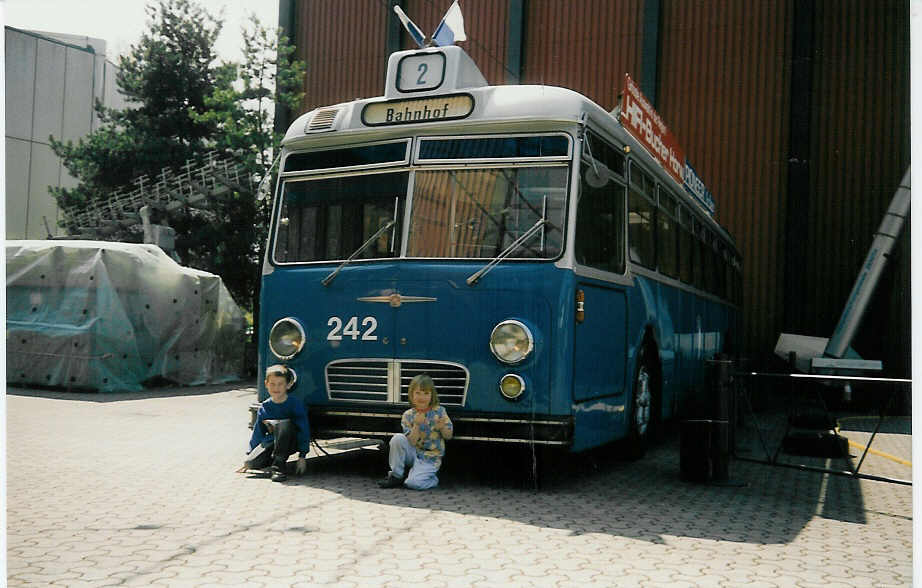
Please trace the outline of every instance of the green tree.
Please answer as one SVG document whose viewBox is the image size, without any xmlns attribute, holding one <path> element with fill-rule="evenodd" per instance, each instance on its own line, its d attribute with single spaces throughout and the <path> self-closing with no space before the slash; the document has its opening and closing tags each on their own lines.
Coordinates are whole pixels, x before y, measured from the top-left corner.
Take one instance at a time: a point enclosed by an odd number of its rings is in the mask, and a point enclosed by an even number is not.
<svg viewBox="0 0 922 588">
<path fill-rule="evenodd" d="M 293 57 L 295 49 L 278 29 L 266 29 L 254 14 L 241 31 L 244 59 L 241 65 L 230 64 L 220 73 L 224 76 L 205 100 L 204 108 L 193 110 L 192 117 L 199 124 L 216 129 L 212 148 L 222 152 L 233 153 L 244 166 L 257 187 L 263 181 L 271 187 L 273 163 L 283 135 L 274 131 L 274 115 L 276 103 L 297 109 L 303 96 L 302 81 L 306 65 Z M 219 243 L 218 252 L 222 278 L 236 285 L 252 303 L 250 307 L 258 317 L 259 265 L 262 259 L 267 238 L 271 206 L 271 198 L 258 198 L 254 192 L 234 192 L 231 198 L 219 206 L 222 223 L 197 232 L 201 239 Z"/>
<path fill-rule="evenodd" d="M 215 132 L 213 125 L 194 120 L 191 115 L 192 110 L 204 107 L 206 97 L 214 93 L 216 84 L 227 81 L 226 66 L 217 66 L 213 47 L 223 23 L 189 0 L 160 0 L 157 4 L 148 6 L 149 29 L 126 55 L 120 57 L 116 86 L 130 105 L 122 111 L 107 108 L 97 101 L 95 108 L 102 122 L 101 128 L 75 144 L 50 138 L 52 148 L 78 183 L 75 188 L 57 188 L 51 191 L 65 211 L 105 202 L 113 193 L 141 175 L 155 176 L 165 167 L 177 170 L 190 158 L 201 152 Z M 128 238 L 126 234 L 116 234 L 116 238 Z"/>
<path fill-rule="evenodd" d="M 149 29 L 119 62 L 118 89 L 129 100 L 129 108 L 119 112 L 96 105 L 104 125 L 76 144 L 52 140 L 52 147 L 78 182 L 77 187 L 52 190 L 64 212 L 64 227 L 75 230 L 74 215 L 89 207 L 107 203 L 119 189 L 130 191 L 134 179 L 144 174 L 155 179 L 164 167 L 178 172 L 188 160 L 202 160 L 210 150 L 234 157 L 252 181 L 235 184 L 229 192 L 209 202 L 209 215 L 187 206 L 157 213 L 176 230 L 176 249 L 184 264 L 219 274 L 238 303 L 251 310 L 258 299 L 259 267 L 267 234 L 270 202 L 257 200 L 255 187 L 268 172 L 282 136 L 273 131 L 274 104 L 278 102 L 296 109 L 302 96 L 301 83 L 305 65 L 293 58 L 294 49 L 278 31 L 265 29 L 254 16 L 242 32 L 244 59 L 242 63 L 218 62 L 212 48 L 223 23 L 190 0 L 160 0 L 148 7 Z M 141 234 L 124 227 L 106 238 L 127 241 L 140 241 Z"/>
</svg>

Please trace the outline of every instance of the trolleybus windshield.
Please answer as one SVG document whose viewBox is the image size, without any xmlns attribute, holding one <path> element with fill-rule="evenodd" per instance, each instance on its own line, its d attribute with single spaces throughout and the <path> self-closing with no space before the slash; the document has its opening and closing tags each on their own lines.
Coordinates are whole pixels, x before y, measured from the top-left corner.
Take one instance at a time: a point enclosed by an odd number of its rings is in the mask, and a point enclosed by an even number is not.
<svg viewBox="0 0 922 588">
<path fill-rule="evenodd" d="M 408 257 L 489 259 L 498 255 L 542 218 L 547 221 L 540 234 L 509 254 L 510 258 L 553 258 L 559 254 L 562 246 L 567 179 L 567 167 L 520 167 L 511 168 L 420 171 L 416 173 L 407 252 Z"/>
<path fill-rule="evenodd" d="M 355 259 L 397 258 L 491 259 L 499 255 L 540 220 L 545 220 L 539 231 L 507 254 L 509 259 L 554 259 L 563 248 L 569 166 L 569 139 L 552 136 L 511 140 L 489 139 L 449 141 L 424 141 L 413 172 L 403 168 L 339 172 L 336 176 L 294 177 L 283 183 L 273 258 L 278 263 L 299 263 L 343 260 L 355 253 Z M 400 250 L 405 221 L 409 223 L 405 250 Z M 312 161 L 304 154 L 298 154 L 300 165 Z M 326 174 L 338 173 L 323 161 Z M 462 158 L 469 160 L 460 168 L 456 162 Z M 464 146 L 461 150 L 450 148 L 455 143 Z M 394 226 L 381 231 L 392 220 Z M 362 248 L 380 230 L 380 234 Z"/>
<path fill-rule="evenodd" d="M 390 221 L 397 220 L 391 230 L 382 232 L 377 239 L 358 254 L 358 259 L 397 257 L 401 221 L 408 182 L 408 171 L 284 182 L 274 253 L 275 262 L 290 263 L 346 259 Z"/>
</svg>

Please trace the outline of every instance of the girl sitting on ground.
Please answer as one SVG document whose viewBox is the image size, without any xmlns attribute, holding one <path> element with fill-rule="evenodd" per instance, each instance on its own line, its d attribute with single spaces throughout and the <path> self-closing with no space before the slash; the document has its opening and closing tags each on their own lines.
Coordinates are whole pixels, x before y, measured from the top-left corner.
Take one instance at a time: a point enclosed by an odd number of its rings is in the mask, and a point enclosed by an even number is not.
<svg viewBox="0 0 922 588">
<path fill-rule="evenodd" d="M 453 437 L 453 426 L 444 407 L 440 406 L 437 393 L 432 378 L 426 374 L 420 374 L 412 379 L 407 390 L 411 408 L 404 412 L 401 419 L 402 433 L 395 434 L 390 441 L 389 462 L 390 470 L 387 477 L 377 483 L 383 488 L 395 488 L 403 485 L 410 489 L 423 490 L 435 487 L 438 483 L 437 473 L 445 453 L 445 441 Z"/>
</svg>

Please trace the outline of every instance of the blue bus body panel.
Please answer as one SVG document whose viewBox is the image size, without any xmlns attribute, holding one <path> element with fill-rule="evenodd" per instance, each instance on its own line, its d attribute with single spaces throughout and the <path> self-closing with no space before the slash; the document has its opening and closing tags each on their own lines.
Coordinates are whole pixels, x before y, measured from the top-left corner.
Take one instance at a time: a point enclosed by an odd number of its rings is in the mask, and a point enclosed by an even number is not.
<svg viewBox="0 0 922 588">
<path fill-rule="evenodd" d="M 573 389 L 574 434 L 571 451 L 580 451 L 623 438 L 628 434 L 631 415 L 631 397 L 638 352 L 646 337 L 653 337 L 661 379 L 660 418 L 666 420 L 679 414 L 693 401 L 692 393 L 706 394 L 706 359 L 723 350 L 725 335 L 730 326 L 730 310 L 724 305 L 706 297 L 636 274 L 633 286 L 625 286 L 587 278 L 579 278 L 575 285 L 585 293 L 585 322 L 574 326 Z"/>
<path fill-rule="evenodd" d="M 552 366 L 567 365 L 570 341 L 558 337 L 559 325 L 561 297 L 566 285 L 561 277 L 569 274 L 548 263 L 501 263 L 472 288 L 464 281 L 484 263 L 409 261 L 362 262 L 345 268 L 326 288 L 320 282 L 336 266 L 322 265 L 289 266 L 263 276 L 260 329 L 260 369 L 281 360 L 270 353 L 266 344 L 271 326 L 285 316 L 295 317 L 307 331 L 307 343 L 303 351 L 287 362 L 297 373 L 300 380 L 294 392 L 312 406 L 350 404 L 328 398 L 324 369 L 331 361 L 349 359 L 434 360 L 461 364 L 469 371 L 470 379 L 466 401 L 462 411 L 569 415 L 569 373 L 554 373 Z M 520 364 L 511 367 L 494 358 L 489 347 L 490 332 L 501 320 L 516 319 L 530 327 L 535 339 L 535 350 Z M 526 381 L 526 394 L 516 402 L 507 400 L 499 394 L 499 380 L 505 373 L 516 373 Z M 386 302 L 360 301 L 360 297 L 385 299 L 393 294 L 434 300 L 404 302 L 396 309 Z M 340 328 L 338 341 L 328 339 L 335 325 L 334 316 L 345 326 L 354 316 L 358 333 L 348 334 Z M 373 333 L 365 333 L 371 324 L 377 325 Z M 260 382 L 260 398 L 266 394 Z"/>
<path fill-rule="evenodd" d="M 260 370 L 280 360 L 270 353 L 266 344 L 271 326 L 282 317 L 295 317 L 307 331 L 307 343 L 303 351 L 287 362 L 299 375 L 294 394 L 313 407 L 385 406 L 379 403 L 359 403 L 329 398 L 325 370 L 329 362 L 353 359 L 393 359 L 451 362 L 464 366 L 470 376 L 464 407 L 450 407 L 451 414 L 486 413 L 572 417 L 573 433 L 569 450 L 580 451 L 626 437 L 629 429 L 632 389 L 638 350 L 648 335 L 656 345 L 663 386 L 660 407 L 663 420 L 677 415 L 691 401 L 690 394 L 704 385 L 705 359 L 722 350 L 731 310 L 718 302 L 642 276 L 635 276 L 633 287 L 579 276 L 548 263 L 501 263 L 472 288 L 465 281 L 483 263 L 402 260 L 358 263 L 344 268 L 328 287 L 320 283 L 335 267 L 330 265 L 289 266 L 264 275 L 260 332 Z M 489 350 L 489 337 L 496 324 L 511 318 L 525 323 L 534 335 L 534 352 L 521 364 L 510 366 L 498 361 Z M 518 401 L 509 401 L 499 394 L 499 379 L 510 372 L 523 377 L 527 391 Z M 585 293 L 585 322 L 576 324 L 574 293 L 579 288 Z M 393 307 L 385 301 L 394 293 L 423 300 Z M 260 382 L 260 398 L 267 396 Z"/>
</svg>

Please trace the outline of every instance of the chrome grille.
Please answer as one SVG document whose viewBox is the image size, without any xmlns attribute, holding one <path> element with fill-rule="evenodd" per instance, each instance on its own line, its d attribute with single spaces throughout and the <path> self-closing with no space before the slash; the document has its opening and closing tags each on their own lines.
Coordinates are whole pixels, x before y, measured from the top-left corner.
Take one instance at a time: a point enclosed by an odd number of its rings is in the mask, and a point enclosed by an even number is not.
<svg viewBox="0 0 922 588">
<path fill-rule="evenodd" d="M 366 402 L 397 403 L 408 404 L 408 386 L 411 379 L 420 373 L 426 373 L 433 378 L 441 403 L 447 406 L 464 406 L 469 379 L 467 369 L 459 364 L 438 361 L 420 360 L 409 361 L 374 359 L 350 359 L 331 362 L 326 367 L 326 376 L 328 396 L 331 400 L 342 400 Z"/>
<path fill-rule="evenodd" d="M 385 360 L 345 360 L 332 362 L 326 366 L 326 377 L 329 399 L 387 402 L 389 398 L 389 362 Z"/>
<path fill-rule="evenodd" d="M 418 374 L 426 373 L 433 379 L 440 403 L 449 406 L 463 406 L 468 382 L 468 375 L 466 369 L 459 365 L 440 362 L 416 361 L 412 362 L 404 362 L 400 363 L 400 402 L 408 402 L 408 388 L 410 380 Z"/>
</svg>

